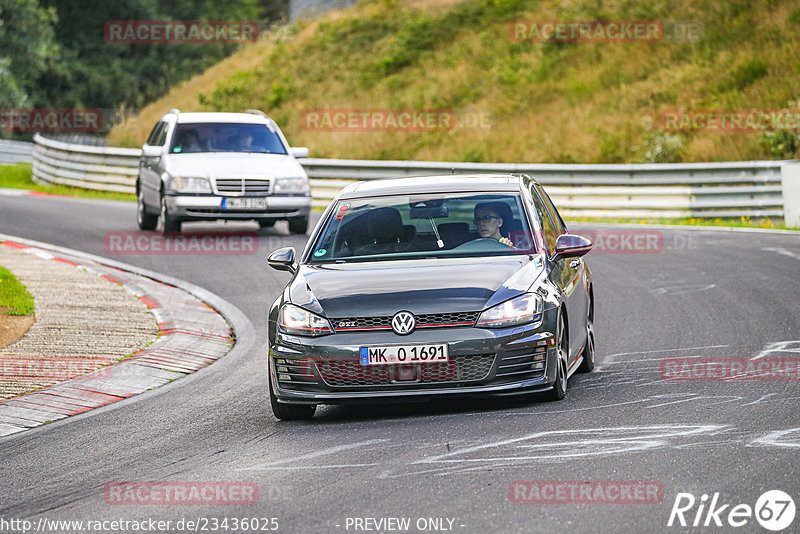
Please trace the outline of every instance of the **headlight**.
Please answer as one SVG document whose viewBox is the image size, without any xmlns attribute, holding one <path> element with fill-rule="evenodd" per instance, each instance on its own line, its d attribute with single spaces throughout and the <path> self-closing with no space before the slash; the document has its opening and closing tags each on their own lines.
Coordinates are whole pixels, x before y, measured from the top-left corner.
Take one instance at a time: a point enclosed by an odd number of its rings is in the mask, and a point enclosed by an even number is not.
<svg viewBox="0 0 800 534">
<path fill-rule="evenodd" d="M 501 303 L 483 312 L 475 326 L 492 328 L 505 327 L 518 325 L 541 321 L 543 305 L 541 297 L 535 294 L 528 293 Z"/>
<path fill-rule="evenodd" d="M 296 306 L 289 304 L 285 304 L 279 312 L 278 323 L 279 330 L 283 333 L 310 336 L 318 336 L 332 333 L 328 320 L 320 316 Z"/>
<path fill-rule="evenodd" d="M 310 191 L 308 180 L 301 177 L 299 178 L 277 178 L 273 191 L 276 193 L 301 193 Z"/>
<path fill-rule="evenodd" d="M 170 183 L 170 189 L 175 191 L 186 192 L 211 192 L 211 188 L 209 182 L 206 178 L 196 177 L 173 177 Z"/>
</svg>

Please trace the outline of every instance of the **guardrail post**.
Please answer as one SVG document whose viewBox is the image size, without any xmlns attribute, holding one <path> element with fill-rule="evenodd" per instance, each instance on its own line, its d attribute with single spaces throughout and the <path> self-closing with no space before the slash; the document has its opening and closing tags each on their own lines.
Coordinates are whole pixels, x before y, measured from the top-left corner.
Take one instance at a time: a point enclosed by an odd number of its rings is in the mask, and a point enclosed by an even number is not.
<svg viewBox="0 0 800 534">
<path fill-rule="evenodd" d="M 784 217 L 786 226 L 792 228 L 800 228 L 800 164 L 791 164 L 781 166 L 782 192 L 784 207 Z"/>
</svg>

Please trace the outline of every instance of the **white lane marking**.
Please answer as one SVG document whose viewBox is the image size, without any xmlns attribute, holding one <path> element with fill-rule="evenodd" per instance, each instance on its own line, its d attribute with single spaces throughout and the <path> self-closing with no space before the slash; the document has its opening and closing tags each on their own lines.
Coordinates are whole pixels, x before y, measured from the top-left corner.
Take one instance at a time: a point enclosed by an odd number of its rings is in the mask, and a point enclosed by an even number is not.
<svg viewBox="0 0 800 534">
<path fill-rule="evenodd" d="M 629 452 L 639 452 L 667 446 L 676 447 L 680 443 L 670 443 L 674 439 L 702 437 L 724 431 L 731 427 L 716 425 L 660 425 L 645 427 L 627 427 L 541 432 L 518 438 L 479 445 L 437 456 L 426 458 L 404 465 L 397 470 L 389 469 L 379 474 L 378 478 L 395 478 L 425 474 L 444 476 L 496 469 L 502 469 L 544 461 L 567 461 L 577 458 L 585 458 Z M 492 456 L 473 458 L 462 458 L 456 457 L 468 454 L 482 453 L 493 447 L 502 448 L 502 456 Z M 540 454 L 534 455 L 508 455 L 515 452 L 527 453 L 529 448 Z M 522 443 L 530 440 L 538 440 L 533 443 Z"/>
<path fill-rule="evenodd" d="M 274 466 L 318 458 L 323 456 L 335 454 L 345 451 L 386 442 L 391 440 L 385 439 L 375 439 L 335 446 L 327 448 L 301 455 L 255 465 L 247 468 L 237 469 L 240 470 L 249 470 L 272 469 Z"/>
<path fill-rule="evenodd" d="M 739 400 L 741 397 L 735 397 L 735 398 L 728 396 L 723 397 L 715 396 L 696 396 L 690 394 L 688 397 L 684 398 L 650 406 L 647 406 L 647 408 L 657 408 L 692 401 L 692 402 L 701 400 L 705 399 L 720 398 L 727 398 L 731 400 L 714 403 L 715 404 L 721 404 L 727 402 L 731 402 L 735 400 Z M 665 397 L 670 397 L 673 395 L 662 395 Z"/>
<path fill-rule="evenodd" d="M 771 446 L 787 448 L 800 448 L 800 428 L 791 428 L 786 430 L 773 431 L 761 437 L 752 440 L 748 446 Z M 784 440 L 787 436 L 791 438 L 787 441 Z"/>
<path fill-rule="evenodd" d="M 687 351 L 697 350 L 702 352 L 711 349 L 718 349 L 731 347 L 726 344 L 724 345 L 712 345 L 680 348 L 664 349 L 655 349 L 651 350 L 615 353 L 604 356 L 602 360 L 598 360 L 596 364 L 599 371 L 605 370 L 607 366 L 622 364 L 626 364 L 634 362 L 652 362 L 660 360 L 661 356 L 648 357 L 648 355 L 660 355 L 665 353 Z M 620 358 L 624 356 L 632 356 L 635 355 L 640 355 L 645 358 L 636 360 Z M 693 355 L 688 357 L 703 357 Z M 643 370 L 643 369 L 637 366 L 637 370 Z"/>
<path fill-rule="evenodd" d="M 695 350 L 713 348 L 721 348 L 731 346 L 729 345 L 710 345 L 706 346 L 701 346 L 680 348 L 666 349 L 659 349 L 640 351 L 629 352 L 619 353 L 615 353 L 608 356 L 609 357 L 630 355 L 639 354 L 659 353 L 664 352 L 684 351 L 689 350 Z"/>
<path fill-rule="evenodd" d="M 677 295 L 700 292 L 712 289 L 717 286 L 715 284 L 684 284 L 680 285 L 668 286 L 651 290 L 652 294 L 659 295 L 667 294 L 672 295 Z"/>
<path fill-rule="evenodd" d="M 303 466 L 253 466 L 255 467 L 237 469 L 238 471 L 259 470 L 302 470 L 321 469 L 344 468 L 351 468 L 372 467 L 380 465 L 379 463 L 367 463 L 363 464 L 335 464 L 325 465 Z"/>
<path fill-rule="evenodd" d="M 412 463 L 421 464 L 481 462 L 513 463 L 529 460 L 584 457 L 649 449 L 667 446 L 670 438 L 681 438 L 718 432 L 726 427 L 719 425 L 657 425 L 638 427 L 605 427 L 590 429 L 543 431 L 521 437 L 487 443 L 419 460 Z M 473 458 L 465 458 L 464 456 L 497 448 L 506 454 L 510 447 L 534 449 L 542 453 L 529 456 L 492 456 Z M 546 454 L 547 450 L 553 450 L 552 454 Z"/>
<path fill-rule="evenodd" d="M 27 190 L 13 189 L 5 188 L 0 188 L 0 196 L 16 197 L 25 196 L 30 192 Z"/>
<path fill-rule="evenodd" d="M 730 439 L 728 440 L 715 440 L 699 443 L 693 443 L 681 445 L 678 445 L 674 447 L 677 450 L 686 450 L 690 449 L 701 448 L 705 451 L 709 446 L 730 445 L 741 445 L 742 441 L 741 439 Z"/>
<path fill-rule="evenodd" d="M 753 360 L 758 360 L 772 353 L 791 353 L 800 354 L 800 340 L 790 340 L 788 341 L 780 341 L 767 344 L 757 355 L 749 359 Z"/>
<path fill-rule="evenodd" d="M 653 358 L 649 358 L 632 360 L 627 359 L 622 361 L 616 362 L 610 362 L 613 364 L 623 364 L 638 362 L 657 362 L 664 358 L 658 357 Z M 703 358 L 708 358 L 708 356 L 700 355 L 692 355 L 690 356 L 681 356 L 682 359 Z M 636 369 L 642 369 L 641 367 Z"/>
<path fill-rule="evenodd" d="M 535 412 L 518 411 L 514 412 L 509 412 L 497 414 L 492 415 L 504 417 L 513 416 L 546 415 L 562 413 L 570 413 L 575 412 L 609 408 L 643 403 L 648 401 L 650 399 L 638 399 L 638 400 L 592 406 L 584 408 L 575 408 L 563 410 L 555 410 Z M 470 416 L 484 416 L 487 414 L 481 413 L 464 414 Z"/>
<path fill-rule="evenodd" d="M 800 260 L 800 253 L 791 251 L 787 249 L 779 247 L 762 247 L 761 250 L 765 251 L 774 252 L 786 256 L 796 259 Z"/>
<path fill-rule="evenodd" d="M 493 414 L 494 417 L 499 416 L 503 417 L 516 416 L 545 415 L 586 411 L 624 406 L 629 406 L 635 404 L 646 404 L 642 407 L 647 409 L 670 405 L 682 402 L 697 401 L 708 399 L 727 399 L 704 405 L 711 405 L 722 404 L 743 399 L 739 396 L 715 396 L 701 395 L 694 393 L 677 393 L 673 394 L 662 394 L 656 395 L 646 398 L 629 401 L 591 406 L 583 408 L 573 408 L 561 410 L 535 411 L 516 411 L 497 414 Z M 673 399 L 676 397 L 685 397 L 678 400 L 651 405 L 645 403 L 652 402 L 657 402 L 668 399 Z M 464 414 L 470 416 L 482 416 L 487 414 L 479 414 Z"/>
<path fill-rule="evenodd" d="M 743 404 L 740 406 L 746 406 L 753 405 L 761 403 L 771 397 L 777 395 L 777 393 L 768 393 L 770 394 L 762 395 L 760 398 L 755 401 L 748 403 Z"/>
</svg>

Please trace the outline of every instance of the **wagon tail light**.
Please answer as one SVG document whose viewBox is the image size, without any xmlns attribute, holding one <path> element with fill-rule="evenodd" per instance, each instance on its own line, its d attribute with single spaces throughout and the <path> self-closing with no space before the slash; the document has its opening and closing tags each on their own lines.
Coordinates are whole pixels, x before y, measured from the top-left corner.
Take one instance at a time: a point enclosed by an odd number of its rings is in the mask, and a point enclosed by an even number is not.
<svg viewBox="0 0 800 534">
<path fill-rule="evenodd" d="M 296 306 L 289 304 L 285 304 L 281 309 L 278 318 L 278 328 L 280 332 L 288 334 L 306 336 L 319 336 L 333 333 L 328 320 L 318 315 Z"/>
<path fill-rule="evenodd" d="M 486 310 L 481 314 L 476 324 L 477 327 L 492 328 L 500 328 L 538 322 L 542 321 L 542 315 L 543 305 L 541 297 L 536 294 L 528 293 L 504 302 Z"/>
</svg>

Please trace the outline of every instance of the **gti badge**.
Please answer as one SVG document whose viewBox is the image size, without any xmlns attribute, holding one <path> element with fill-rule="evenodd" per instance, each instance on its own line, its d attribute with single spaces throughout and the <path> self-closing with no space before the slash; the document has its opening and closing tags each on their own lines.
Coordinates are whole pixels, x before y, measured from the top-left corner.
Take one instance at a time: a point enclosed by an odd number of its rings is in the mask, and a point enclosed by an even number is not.
<svg viewBox="0 0 800 534">
<path fill-rule="evenodd" d="M 412 333 L 416 325 L 416 319 L 412 313 L 405 311 L 400 311 L 393 316 L 392 321 L 392 328 L 395 333 L 399 335 L 406 335 Z"/>
</svg>

